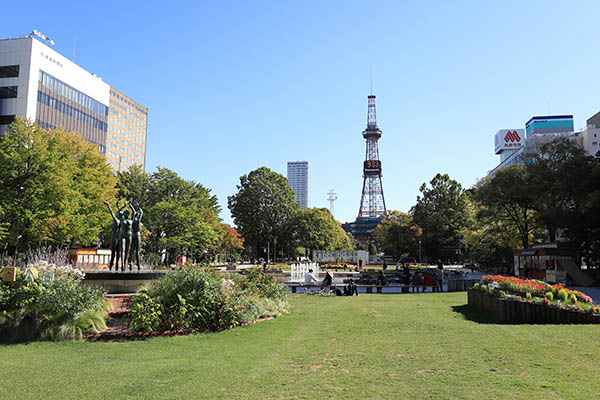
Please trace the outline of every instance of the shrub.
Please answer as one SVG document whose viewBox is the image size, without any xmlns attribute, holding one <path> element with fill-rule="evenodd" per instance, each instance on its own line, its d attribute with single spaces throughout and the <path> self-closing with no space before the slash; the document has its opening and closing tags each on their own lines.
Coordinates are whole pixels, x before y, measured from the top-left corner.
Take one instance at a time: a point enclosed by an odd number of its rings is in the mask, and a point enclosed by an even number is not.
<svg viewBox="0 0 600 400">
<path fill-rule="evenodd" d="M 218 272 L 202 268 L 186 268 L 153 283 L 133 297 L 133 304 L 130 316 L 130 326 L 133 330 L 148 332 L 168 330 L 215 331 L 226 329 L 253 321 L 264 315 L 280 315 L 285 309 L 285 297 L 287 290 L 284 286 L 279 284 L 271 277 L 259 271 L 251 271 L 248 277 L 231 277 L 234 279 L 224 279 Z"/>
<path fill-rule="evenodd" d="M 504 290 L 500 290 L 497 292 L 498 296 L 498 297 L 503 298 L 506 296 L 506 292 L 502 291 Z"/>
<path fill-rule="evenodd" d="M 260 268 L 252 268 L 246 276 L 238 279 L 236 283 L 240 286 L 242 290 L 246 290 L 249 294 L 272 299 L 285 300 L 288 294 L 288 289 L 277 281 L 272 275 L 264 273 Z"/>
<path fill-rule="evenodd" d="M 548 301 L 552 302 L 554 300 L 554 296 L 552 292 L 550 291 L 545 294 L 545 298 L 549 300 Z"/>
<path fill-rule="evenodd" d="M 557 296 L 560 301 L 564 303 L 565 301 L 566 303 L 568 295 L 567 293 L 564 289 L 560 289 L 562 290 L 559 290 Z"/>
<path fill-rule="evenodd" d="M 577 299 L 576 295 L 572 294 L 571 293 L 570 299 L 571 303 L 576 304 L 577 304 Z"/>
<path fill-rule="evenodd" d="M 57 340 L 81 338 L 84 333 L 92 332 L 96 333 L 106 329 L 105 321 L 108 316 L 106 310 L 110 306 L 105 297 L 105 292 L 99 288 L 80 284 L 78 280 L 68 278 L 55 280 L 48 285 L 44 284 L 38 279 L 31 282 L 24 279 L 24 273 L 18 273 L 16 282 L 0 282 L 0 337 L 7 341 L 25 341 L 37 339 L 44 339 Z"/>
<path fill-rule="evenodd" d="M 132 298 L 133 302 L 130 313 L 130 320 L 129 324 L 131 329 L 135 331 L 146 332 L 152 332 L 158 329 L 160 325 L 160 317 L 161 313 L 160 306 L 155 300 L 148 295 L 147 290 L 142 289 Z"/>
</svg>

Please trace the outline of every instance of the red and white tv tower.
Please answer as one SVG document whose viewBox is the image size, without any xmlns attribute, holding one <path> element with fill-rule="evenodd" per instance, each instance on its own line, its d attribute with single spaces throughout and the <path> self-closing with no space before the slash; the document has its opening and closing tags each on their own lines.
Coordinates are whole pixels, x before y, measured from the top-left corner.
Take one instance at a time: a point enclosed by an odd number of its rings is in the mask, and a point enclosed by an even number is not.
<svg viewBox="0 0 600 400">
<path fill-rule="evenodd" d="M 366 155 L 363 167 L 363 187 L 359 211 L 357 221 L 366 218 L 380 218 L 384 216 L 386 208 L 381 179 L 382 173 L 381 162 L 379 158 L 378 145 L 378 141 L 381 136 L 382 132 L 377 125 L 376 116 L 375 95 L 372 94 L 368 96 L 368 107 L 367 128 L 362 132 L 363 136 L 366 140 Z"/>
</svg>

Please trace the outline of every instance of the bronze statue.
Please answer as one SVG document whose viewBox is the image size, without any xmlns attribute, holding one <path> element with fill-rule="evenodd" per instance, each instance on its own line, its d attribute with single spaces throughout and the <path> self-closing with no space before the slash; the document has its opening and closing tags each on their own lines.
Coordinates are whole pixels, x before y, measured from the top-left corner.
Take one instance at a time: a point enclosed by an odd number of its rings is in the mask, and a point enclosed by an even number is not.
<svg viewBox="0 0 600 400">
<path fill-rule="evenodd" d="M 111 228 L 112 232 L 111 243 L 111 254 L 109 266 L 109 270 L 113 270 L 112 269 L 114 261 L 115 271 L 118 271 L 118 266 L 120 254 L 121 247 L 120 246 L 120 228 L 122 217 L 122 210 L 126 207 L 127 203 L 126 200 L 121 208 L 119 205 L 119 201 L 117 201 L 117 206 L 118 210 L 116 216 L 113 212 L 108 202 L 104 201 L 108 208 L 113 220 Z"/>
<path fill-rule="evenodd" d="M 120 224 L 120 237 L 121 259 L 121 271 L 124 271 L 128 264 L 129 258 L 129 254 L 131 245 L 132 237 L 132 227 L 133 221 L 129 217 L 129 210 L 124 210 L 121 217 Z M 132 266 L 129 266 L 130 271 Z"/>
<path fill-rule="evenodd" d="M 140 261 L 139 254 L 141 243 L 141 233 L 143 225 L 141 221 L 143 215 L 143 211 L 139 205 L 139 203 L 135 200 L 135 206 L 137 207 L 137 211 L 133 206 L 132 202 L 130 202 L 130 207 L 132 211 L 132 237 L 129 260 L 130 265 L 130 269 L 135 256 L 136 264 L 139 272 L 140 269 Z"/>
</svg>

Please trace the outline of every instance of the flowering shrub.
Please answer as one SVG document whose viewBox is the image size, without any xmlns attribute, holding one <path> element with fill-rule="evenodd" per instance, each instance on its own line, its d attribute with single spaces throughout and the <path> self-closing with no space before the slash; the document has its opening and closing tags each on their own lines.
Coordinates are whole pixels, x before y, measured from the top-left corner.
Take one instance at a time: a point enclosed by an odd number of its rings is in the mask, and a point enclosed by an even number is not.
<svg viewBox="0 0 600 400">
<path fill-rule="evenodd" d="M 41 260 L 27 265 L 27 269 L 31 269 L 37 273 L 37 275 L 41 276 L 45 270 L 54 273 L 54 279 L 72 279 L 78 281 L 83 280 L 85 273 L 79 269 L 75 268 L 70 264 L 59 266 L 55 264 L 44 260 Z"/>
<path fill-rule="evenodd" d="M 547 289 L 547 284 L 536 280 L 524 280 L 514 277 L 506 277 L 498 275 L 494 276 L 488 275 L 483 277 L 483 282 L 488 284 L 491 282 L 497 282 L 499 286 L 508 292 L 517 294 L 526 295 L 526 293 L 530 293 L 534 296 L 542 296 Z"/>
</svg>

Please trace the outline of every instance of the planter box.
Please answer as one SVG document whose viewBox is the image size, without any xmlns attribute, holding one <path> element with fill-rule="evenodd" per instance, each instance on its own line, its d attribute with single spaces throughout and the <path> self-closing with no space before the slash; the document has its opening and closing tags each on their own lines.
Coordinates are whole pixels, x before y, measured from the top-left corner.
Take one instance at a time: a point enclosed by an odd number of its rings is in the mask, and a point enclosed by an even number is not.
<svg viewBox="0 0 600 400">
<path fill-rule="evenodd" d="M 512 324 L 518 324 L 522 323 L 531 324 L 542 324 L 546 323 L 559 324 L 600 324 L 600 315 L 594 315 L 587 313 L 551 307 L 545 305 L 498 298 L 476 289 L 468 289 L 468 305 L 485 313 L 494 319 L 497 323 Z"/>
</svg>

